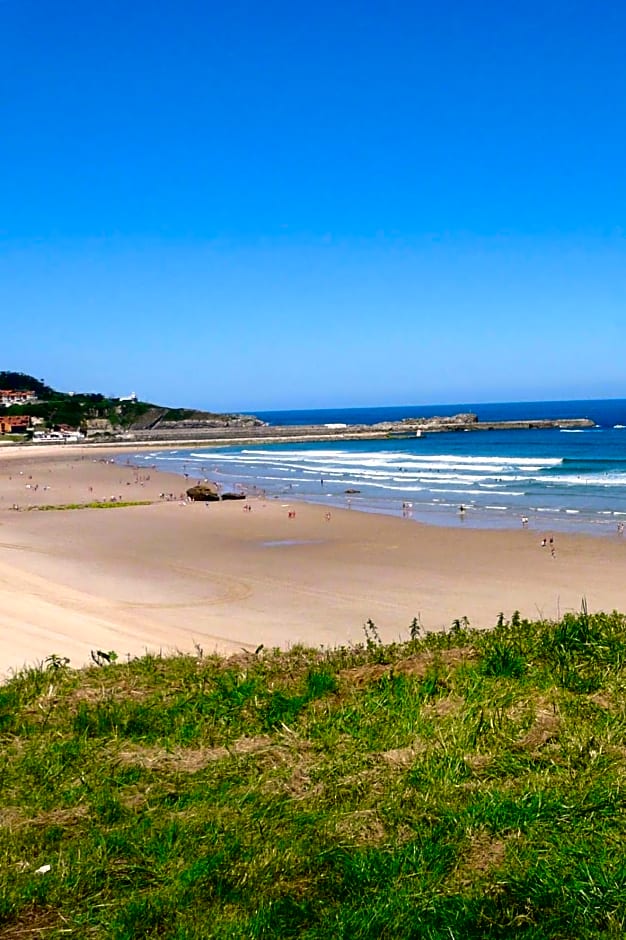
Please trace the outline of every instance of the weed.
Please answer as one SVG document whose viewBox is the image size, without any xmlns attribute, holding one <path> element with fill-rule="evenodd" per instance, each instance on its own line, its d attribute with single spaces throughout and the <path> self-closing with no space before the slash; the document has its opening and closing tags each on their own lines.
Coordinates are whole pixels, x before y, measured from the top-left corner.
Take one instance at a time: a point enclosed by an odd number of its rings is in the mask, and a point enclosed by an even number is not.
<svg viewBox="0 0 626 940">
<path fill-rule="evenodd" d="M 49 670 L 58 670 L 63 669 L 69 666 L 71 660 L 67 657 L 61 656 L 57 654 L 51 654 L 45 659 L 46 668 Z"/>
<path fill-rule="evenodd" d="M 419 640 L 421 631 L 422 629 L 420 620 L 419 615 L 413 618 L 409 628 L 410 639 L 414 642 Z"/>
<path fill-rule="evenodd" d="M 366 644 L 369 649 L 380 646 L 382 645 L 379 633 L 375 623 L 369 617 L 368 620 L 364 623 L 363 628 L 366 640 Z"/>
<path fill-rule="evenodd" d="M 86 503 L 56 504 L 50 504 L 28 507 L 29 510 L 42 511 L 61 511 L 91 509 L 115 509 L 139 506 L 151 505 L 153 501 L 149 500 L 129 501 L 118 500 L 114 501 L 93 501 Z"/>
<path fill-rule="evenodd" d="M 495 677 L 506 677 L 519 678 L 525 671 L 525 663 L 519 649 L 514 643 L 497 640 L 488 646 L 481 664 L 481 670 L 486 676 Z"/>
</svg>

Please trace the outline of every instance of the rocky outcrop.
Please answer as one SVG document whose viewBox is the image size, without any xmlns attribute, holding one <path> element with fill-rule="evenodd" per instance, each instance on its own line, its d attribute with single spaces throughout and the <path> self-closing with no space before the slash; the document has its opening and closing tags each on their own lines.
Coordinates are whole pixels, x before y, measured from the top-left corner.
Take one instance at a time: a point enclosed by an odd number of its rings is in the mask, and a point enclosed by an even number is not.
<svg viewBox="0 0 626 940">
<path fill-rule="evenodd" d="M 186 494 L 193 501 L 202 501 L 239 500 L 245 499 L 246 495 L 242 493 L 237 493 L 227 492 L 220 494 L 219 490 L 216 484 L 208 482 L 204 482 L 193 486 L 187 489 Z"/>
<path fill-rule="evenodd" d="M 427 418 L 409 419 L 405 419 L 403 423 L 417 424 L 428 427 L 429 425 L 438 426 L 470 426 L 478 422 L 478 416 L 474 413 L 461 413 L 451 416 L 435 416 Z"/>
<path fill-rule="evenodd" d="M 189 498 L 194 501 L 219 501 L 220 495 L 217 486 L 212 483 L 200 483 L 187 489 L 186 493 Z"/>
<path fill-rule="evenodd" d="M 83 424 L 87 438 L 91 438 L 100 435 L 111 435 L 113 432 L 113 426 L 110 420 L 106 418 L 87 419 Z"/>
<path fill-rule="evenodd" d="M 139 431 L 149 430 L 155 427 L 167 412 L 166 408 L 151 407 L 143 414 L 134 419 L 128 428 L 132 430 L 141 430 Z"/>
<path fill-rule="evenodd" d="M 418 429 L 428 429 L 445 430 L 474 425 L 478 423 L 478 416 L 474 413 L 461 413 L 450 416 L 411 417 L 392 422 L 381 422 L 372 426 L 376 430 L 398 433 Z"/>
<path fill-rule="evenodd" d="M 200 414 L 180 419 L 171 420 L 166 416 L 153 426 L 161 430 L 184 430 L 182 431 L 209 429 L 236 428 L 246 429 L 266 426 L 266 423 L 253 416 L 241 415 L 204 415 Z"/>
<path fill-rule="evenodd" d="M 153 407 L 134 420 L 128 427 L 128 431 L 157 431 L 167 434 L 174 432 L 185 434 L 192 432 L 203 432 L 218 429 L 247 429 L 265 427 L 267 423 L 253 415 L 231 414 L 216 414 L 186 409 L 172 409 Z"/>
</svg>

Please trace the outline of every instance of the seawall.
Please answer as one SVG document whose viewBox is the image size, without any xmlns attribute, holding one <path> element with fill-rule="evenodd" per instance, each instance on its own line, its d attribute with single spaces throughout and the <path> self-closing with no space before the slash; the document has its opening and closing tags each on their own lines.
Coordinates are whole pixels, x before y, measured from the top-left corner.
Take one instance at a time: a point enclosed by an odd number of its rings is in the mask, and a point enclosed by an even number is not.
<svg viewBox="0 0 626 940">
<path fill-rule="evenodd" d="M 557 420 L 546 419 L 522 421 L 481 422 L 477 420 L 465 422 L 454 419 L 419 419 L 375 425 L 351 425 L 342 427 L 321 425 L 311 426 L 265 426 L 253 428 L 211 428 L 178 430 L 174 429 L 129 432 L 110 442 L 132 445 L 150 444 L 173 445 L 179 443 L 219 445 L 233 443 L 332 441 L 359 440 L 410 437 L 457 431 L 485 432 L 502 430 L 581 429 L 588 429 L 596 426 L 592 420 L 584 418 Z"/>
</svg>

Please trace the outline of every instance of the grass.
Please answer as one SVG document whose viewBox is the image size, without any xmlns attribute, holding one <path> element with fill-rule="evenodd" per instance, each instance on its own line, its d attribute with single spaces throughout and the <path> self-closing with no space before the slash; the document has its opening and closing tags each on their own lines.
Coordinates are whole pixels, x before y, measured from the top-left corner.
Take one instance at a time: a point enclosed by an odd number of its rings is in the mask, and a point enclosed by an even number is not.
<svg viewBox="0 0 626 940">
<path fill-rule="evenodd" d="M 139 501 L 93 501 L 86 503 L 56 504 L 50 504 L 27 507 L 31 510 L 44 511 L 60 511 L 80 509 L 109 509 L 124 508 L 134 506 L 143 506 L 152 504 L 152 500 L 143 500 Z"/>
<path fill-rule="evenodd" d="M 202 655 L 115 662 L 113 653 L 96 653 L 93 668 L 75 672 L 60 655 L 14 676 L 0 690 L 0 937 L 154 938 L 501 938 L 619 938 L 626 933 L 626 699 L 626 618 L 618 613 L 590 615 L 584 610 L 557 623 L 501 619 L 493 631 L 476 631 L 459 620 L 449 633 L 418 637 L 405 644 L 381 646 L 375 626 L 368 622 L 364 646 L 329 650 L 261 650 L 226 660 Z"/>
</svg>

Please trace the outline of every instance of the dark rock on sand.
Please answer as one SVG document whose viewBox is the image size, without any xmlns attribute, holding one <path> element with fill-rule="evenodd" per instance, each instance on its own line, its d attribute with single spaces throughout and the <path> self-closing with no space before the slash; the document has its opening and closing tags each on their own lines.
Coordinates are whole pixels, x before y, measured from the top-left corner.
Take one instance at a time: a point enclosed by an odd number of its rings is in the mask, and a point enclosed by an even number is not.
<svg viewBox="0 0 626 940">
<path fill-rule="evenodd" d="M 212 483 L 202 483 L 193 486 L 187 489 L 187 496 L 194 501 L 219 501 L 220 497 L 218 489 L 216 485 Z"/>
<path fill-rule="evenodd" d="M 220 495 L 216 484 L 212 483 L 201 483 L 188 488 L 186 492 L 188 497 L 194 501 L 209 501 L 232 500 L 241 500 L 246 498 L 246 495 L 242 493 L 234 493 L 226 492 Z"/>
</svg>

